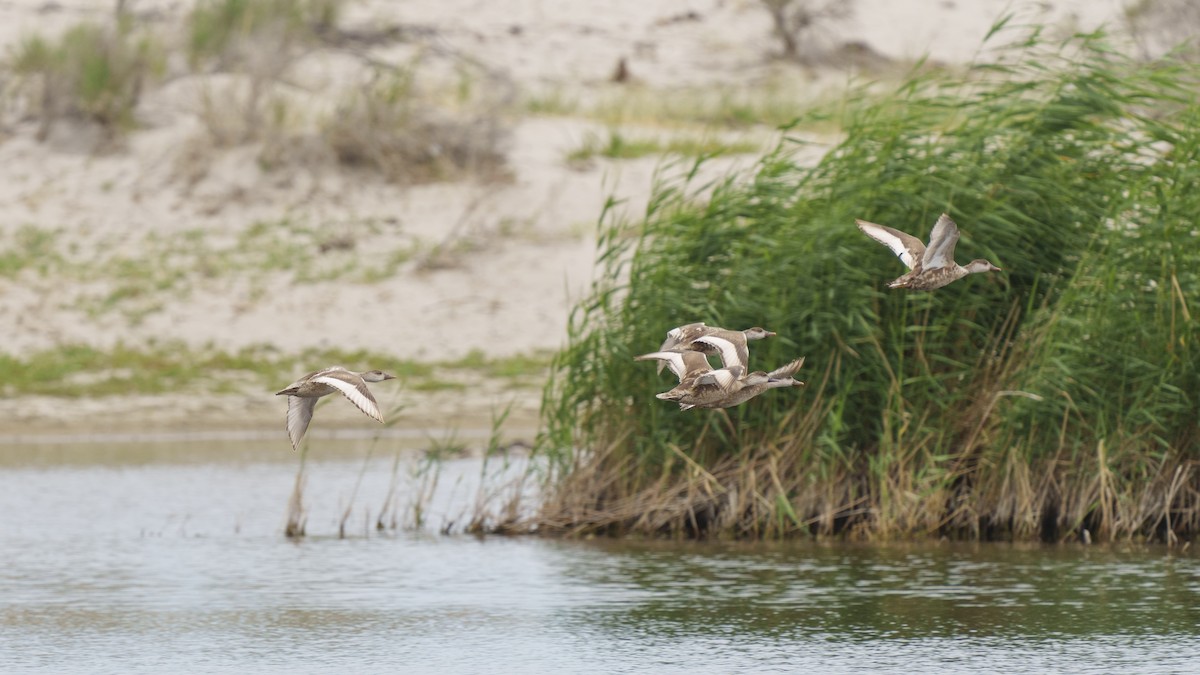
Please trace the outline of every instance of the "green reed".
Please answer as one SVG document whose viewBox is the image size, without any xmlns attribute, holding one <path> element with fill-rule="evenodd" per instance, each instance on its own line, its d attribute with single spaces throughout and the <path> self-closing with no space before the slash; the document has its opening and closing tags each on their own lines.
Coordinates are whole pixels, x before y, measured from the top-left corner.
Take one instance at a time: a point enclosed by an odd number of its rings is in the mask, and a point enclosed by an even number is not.
<svg viewBox="0 0 1200 675">
<path fill-rule="evenodd" d="M 840 122 L 846 139 L 814 167 L 797 164 L 788 138 L 749 175 L 701 184 L 696 163 L 667 166 L 643 219 L 624 223 L 608 208 L 601 218 L 599 282 L 571 316 L 569 344 L 554 363 L 544 402 L 546 429 L 537 449 L 549 464 L 548 499 L 538 524 L 546 531 L 755 536 L 837 533 L 877 538 L 926 534 L 986 538 L 1157 536 L 1169 540 L 1200 528 L 1200 476 L 1197 471 L 1200 370 L 1195 344 L 1200 292 L 1198 75 L 1195 65 L 1135 62 L 1111 50 L 1097 33 L 1051 45 L 1033 29 L 957 79 L 918 73 L 884 96 L 865 87 L 819 115 Z M 780 335 L 751 347 L 751 367 L 767 370 L 804 354 L 806 389 L 770 392 L 728 412 L 681 411 L 652 397 L 673 383 L 631 357 L 655 349 L 670 327 L 697 320 L 732 328 L 763 325 Z M 924 237 L 941 211 L 950 212 L 962 230 L 957 259 L 989 258 L 1006 271 L 970 277 L 932 293 L 889 291 L 883 285 L 904 270 L 891 253 L 856 230 L 855 217 L 892 225 Z M 1000 22 L 989 38 L 995 40 L 1018 32 Z"/>
</svg>

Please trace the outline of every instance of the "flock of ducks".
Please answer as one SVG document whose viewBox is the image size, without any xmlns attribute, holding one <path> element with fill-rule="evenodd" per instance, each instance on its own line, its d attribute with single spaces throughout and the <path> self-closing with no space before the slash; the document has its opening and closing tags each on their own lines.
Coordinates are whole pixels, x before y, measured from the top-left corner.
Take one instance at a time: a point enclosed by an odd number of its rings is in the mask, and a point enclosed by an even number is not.
<svg viewBox="0 0 1200 675">
<path fill-rule="evenodd" d="M 678 385 L 668 391 L 655 395 L 659 399 L 678 402 L 681 410 L 696 408 L 727 408 L 740 404 L 769 389 L 805 385 L 792 377 L 803 365 L 804 357 L 797 359 L 769 373 L 761 371 L 748 372 L 748 341 L 763 339 L 776 334 L 757 326 L 743 331 L 734 331 L 693 322 L 670 330 L 658 351 L 638 356 L 635 360 L 659 360 L 659 373 L 665 363 L 679 379 Z M 716 353 L 720 356 L 723 367 L 718 369 L 711 368 L 707 355 Z"/>
<path fill-rule="evenodd" d="M 677 402 L 682 410 L 694 408 L 726 408 L 738 405 L 772 388 L 804 386 L 803 382 L 793 378 L 805 361 L 802 357 L 770 372 L 748 370 L 748 342 L 776 335 L 760 327 L 739 331 L 693 323 L 671 329 L 658 351 L 638 356 L 635 360 L 659 360 L 659 373 L 666 364 L 679 379 L 678 385 L 668 391 L 657 394 L 657 398 Z M 956 263 L 952 257 L 959 237 L 958 227 L 944 212 L 933 226 L 928 245 L 911 235 L 893 228 L 861 220 L 855 221 L 861 231 L 891 249 L 909 269 L 907 273 L 889 283 L 887 287 L 926 291 L 943 287 L 970 274 L 1001 270 L 985 259 L 973 260 L 965 266 Z M 714 370 L 707 359 L 708 354 L 718 354 L 724 366 Z"/>
<path fill-rule="evenodd" d="M 770 389 L 799 387 L 805 384 L 793 377 L 804 364 L 804 356 L 769 372 L 749 370 L 749 342 L 775 336 L 774 332 L 756 326 L 739 332 L 696 322 L 671 329 L 657 351 L 635 357 L 636 361 L 657 360 L 659 373 L 668 366 L 680 382 L 672 389 L 656 394 L 657 399 L 676 402 L 682 411 L 697 408 L 719 409 L 736 406 Z M 890 283 L 888 287 L 924 291 L 934 290 L 971 274 L 1001 270 L 986 259 L 975 259 L 963 267 L 952 258 L 959 236 L 958 227 L 944 212 L 933 226 L 927 245 L 911 235 L 892 228 L 861 220 L 855 221 L 862 232 L 891 249 L 910 270 Z M 382 423 L 384 418 L 367 384 L 396 378 L 392 375 L 376 370 L 356 372 L 336 366 L 309 373 L 276 394 L 288 396 L 287 431 L 294 449 L 298 447 L 310 423 L 317 399 L 338 391 L 368 416 Z M 718 355 L 723 366 L 714 370 L 708 359 L 709 355 Z"/>
</svg>

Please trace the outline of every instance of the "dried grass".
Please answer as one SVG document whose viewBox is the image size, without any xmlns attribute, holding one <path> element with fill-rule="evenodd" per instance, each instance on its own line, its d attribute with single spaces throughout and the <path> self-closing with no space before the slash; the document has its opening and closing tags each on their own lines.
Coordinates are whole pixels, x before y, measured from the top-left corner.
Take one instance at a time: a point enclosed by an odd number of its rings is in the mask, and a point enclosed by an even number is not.
<svg viewBox="0 0 1200 675">
<path fill-rule="evenodd" d="M 469 102 L 456 108 L 434 105 L 426 98 L 422 99 L 408 74 L 385 76 L 352 92 L 338 109 L 321 127 L 320 134 L 338 162 L 346 167 L 372 169 L 393 182 L 411 184 L 471 176 L 482 178 L 497 178 L 503 175 L 508 128 L 494 108 L 480 102 Z"/>
</svg>

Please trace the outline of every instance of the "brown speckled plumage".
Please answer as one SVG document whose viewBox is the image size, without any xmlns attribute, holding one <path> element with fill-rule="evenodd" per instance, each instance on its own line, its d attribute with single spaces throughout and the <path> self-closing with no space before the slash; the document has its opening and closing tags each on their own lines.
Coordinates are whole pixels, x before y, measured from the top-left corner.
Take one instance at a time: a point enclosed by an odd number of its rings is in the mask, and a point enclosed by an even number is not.
<svg viewBox="0 0 1200 675">
<path fill-rule="evenodd" d="M 943 287 L 969 274 L 1001 270 L 986 259 L 976 259 L 964 266 L 956 264 L 953 259 L 954 250 L 959 237 L 958 228 L 948 215 L 942 213 L 931 232 L 928 247 L 914 236 L 892 228 L 861 220 L 856 221 L 859 229 L 872 238 L 889 247 L 910 268 L 909 272 L 889 283 L 888 288 L 903 288 L 920 291 L 928 291 Z"/>
</svg>

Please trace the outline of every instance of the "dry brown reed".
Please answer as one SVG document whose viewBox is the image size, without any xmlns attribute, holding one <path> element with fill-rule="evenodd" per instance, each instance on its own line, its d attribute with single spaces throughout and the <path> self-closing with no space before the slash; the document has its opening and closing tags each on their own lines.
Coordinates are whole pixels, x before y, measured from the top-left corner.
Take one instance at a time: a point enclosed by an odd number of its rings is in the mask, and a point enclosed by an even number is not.
<svg viewBox="0 0 1200 675">
<path fill-rule="evenodd" d="M 292 539 L 302 538 L 306 535 L 307 512 L 303 502 L 304 488 L 306 481 L 305 464 L 303 455 L 296 475 L 293 490 L 288 501 L 287 515 L 284 533 L 287 538 Z"/>
</svg>

